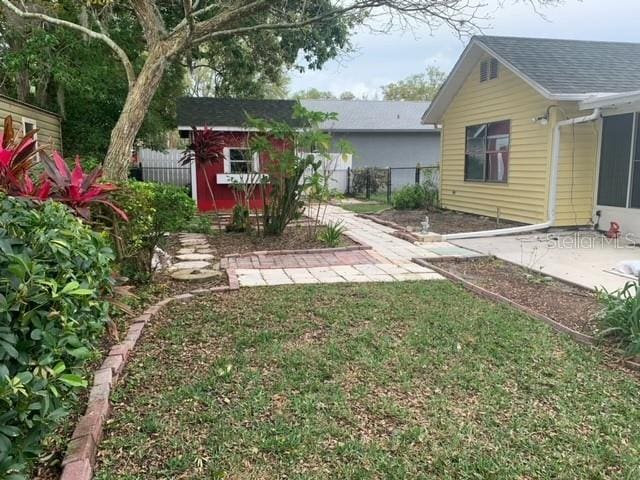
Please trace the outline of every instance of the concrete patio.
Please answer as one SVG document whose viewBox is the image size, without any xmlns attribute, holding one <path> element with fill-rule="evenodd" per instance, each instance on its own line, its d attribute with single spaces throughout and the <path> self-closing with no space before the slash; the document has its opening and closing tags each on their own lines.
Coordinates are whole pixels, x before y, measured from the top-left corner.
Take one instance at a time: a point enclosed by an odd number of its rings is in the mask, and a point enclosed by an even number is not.
<svg viewBox="0 0 640 480">
<path fill-rule="evenodd" d="M 640 248 L 621 240 L 609 240 L 598 232 L 584 231 L 564 231 L 545 232 L 498 237 L 452 240 L 453 244 L 485 254 L 494 255 L 499 258 L 516 263 L 551 276 L 566 280 L 588 288 L 601 287 L 611 290 L 620 288 L 632 278 L 613 273 L 612 269 L 621 262 L 633 260 L 640 261 Z"/>
</svg>

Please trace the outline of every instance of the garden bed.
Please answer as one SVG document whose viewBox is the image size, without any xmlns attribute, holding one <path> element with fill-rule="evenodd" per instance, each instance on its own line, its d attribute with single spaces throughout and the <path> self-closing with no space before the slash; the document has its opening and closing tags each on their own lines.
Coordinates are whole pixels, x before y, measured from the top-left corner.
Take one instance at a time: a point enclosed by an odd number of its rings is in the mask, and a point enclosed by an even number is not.
<svg viewBox="0 0 640 480">
<path fill-rule="evenodd" d="M 512 227 L 522 225 L 518 223 L 504 220 L 500 220 L 500 224 L 493 218 L 448 210 L 431 210 L 427 209 L 409 210 L 401 210 L 391 209 L 372 215 L 373 216 L 387 222 L 392 222 L 410 231 L 420 231 L 422 228 L 421 223 L 425 221 L 425 216 L 429 216 L 432 231 L 439 234 L 448 234 L 470 232 Z"/>
<path fill-rule="evenodd" d="M 282 235 L 278 236 L 274 235 L 264 236 L 260 236 L 254 233 L 230 233 L 224 232 L 215 234 L 208 236 L 208 240 L 212 248 L 216 250 L 215 255 L 221 257 L 231 254 L 236 254 L 249 253 L 257 251 L 290 250 L 299 250 L 321 248 L 326 248 L 327 245 L 314 237 L 309 238 L 307 227 L 303 225 L 287 227 Z M 356 244 L 353 240 L 342 234 L 340 246 L 351 246 Z"/>
<path fill-rule="evenodd" d="M 438 261 L 435 265 L 477 286 L 506 298 L 535 312 L 583 334 L 592 336 L 598 332 L 598 326 L 595 318 L 600 307 L 593 291 L 555 279 L 494 257 L 482 257 L 464 260 L 448 260 Z"/>
</svg>

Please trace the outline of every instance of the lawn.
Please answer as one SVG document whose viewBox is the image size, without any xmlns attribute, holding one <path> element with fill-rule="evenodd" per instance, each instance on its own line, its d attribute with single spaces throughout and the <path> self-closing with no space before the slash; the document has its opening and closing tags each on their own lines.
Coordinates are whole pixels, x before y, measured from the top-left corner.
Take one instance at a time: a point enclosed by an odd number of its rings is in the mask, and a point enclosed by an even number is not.
<svg viewBox="0 0 640 480">
<path fill-rule="evenodd" d="M 100 447 L 97 479 L 201 478 L 260 479 L 474 478 L 638 478 L 640 456 L 640 389 L 634 377 L 607 365 L 598 350 L 579 346 L 543 325 L 507 307 L 481 300 L 446 281 L 258 288 L 176 304 L 148 327 L 114 399 L 114 412 Z"/>
<path fill-rule="evenodd" d="M 340 203 L 340 207 L 346 210 L 351 211 L 355 213 L 366 214 L 376 214 L 391 208 L 390 204 L 374 202 L 366 203 L 345 203 Z"/>
</svg>

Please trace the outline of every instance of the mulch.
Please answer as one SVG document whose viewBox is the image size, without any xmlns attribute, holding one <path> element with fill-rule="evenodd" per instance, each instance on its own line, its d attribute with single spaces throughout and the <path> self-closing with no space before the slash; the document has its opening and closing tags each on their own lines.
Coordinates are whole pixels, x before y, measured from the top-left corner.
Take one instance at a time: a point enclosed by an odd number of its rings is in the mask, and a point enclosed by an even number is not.
<svg viewBox="0 0 640 480">
<path fill-rule="evenodd" d="M 464 260 L 454 260 L 438 261 L 438 266 L 474 284 L 492 292 L 496 293 L 579 332 L 589 335 L 596 335 L 598 328 L 596 316 L 600 308 L 594 292 L 529 270 L 493 257 Z"/>
<path fill-rule="evenodd" d="M 429 220 L 431 224 L 431 231 L 441 234 L 448 234 L 488 230 L 518 226 L 523 224 L 505 220 L 501 220 L 498 224 L 495 218 L 493 218 L 448 210 L 432 210 L 428 209 L 408 210 L 399 210 L 391 209 L 373 215 L 383 220 L 393 222 L 412 231 L 420 231 L 422 228 L 421 223 L 425 221 L 425 216 L 429 215 Z"/>
</svg>

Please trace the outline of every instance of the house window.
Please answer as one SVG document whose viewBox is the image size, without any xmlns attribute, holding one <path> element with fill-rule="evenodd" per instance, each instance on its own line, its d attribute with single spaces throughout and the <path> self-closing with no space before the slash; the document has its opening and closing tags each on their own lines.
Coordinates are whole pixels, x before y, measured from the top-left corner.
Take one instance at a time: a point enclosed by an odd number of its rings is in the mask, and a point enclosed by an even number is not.
<svg viewBox="0 0 640 480">
<path fill-rule="evenodd" d="M 495 182 L 506 182 L 508 173 L 510 134 L 510 121 L 496 122 L 471 126 L 466 128 L 465 169 L 465 180 L 470 181 Z"/>
<path fill-rule="evenodd" d="M 236 147 L 231 148 L 225 148 L 225 166 L 224 173 L 233 174 L 245 174 L 259 171 L 259 158 L 257 153 L 252 153 L 248 148 Z"/>
</svg>

